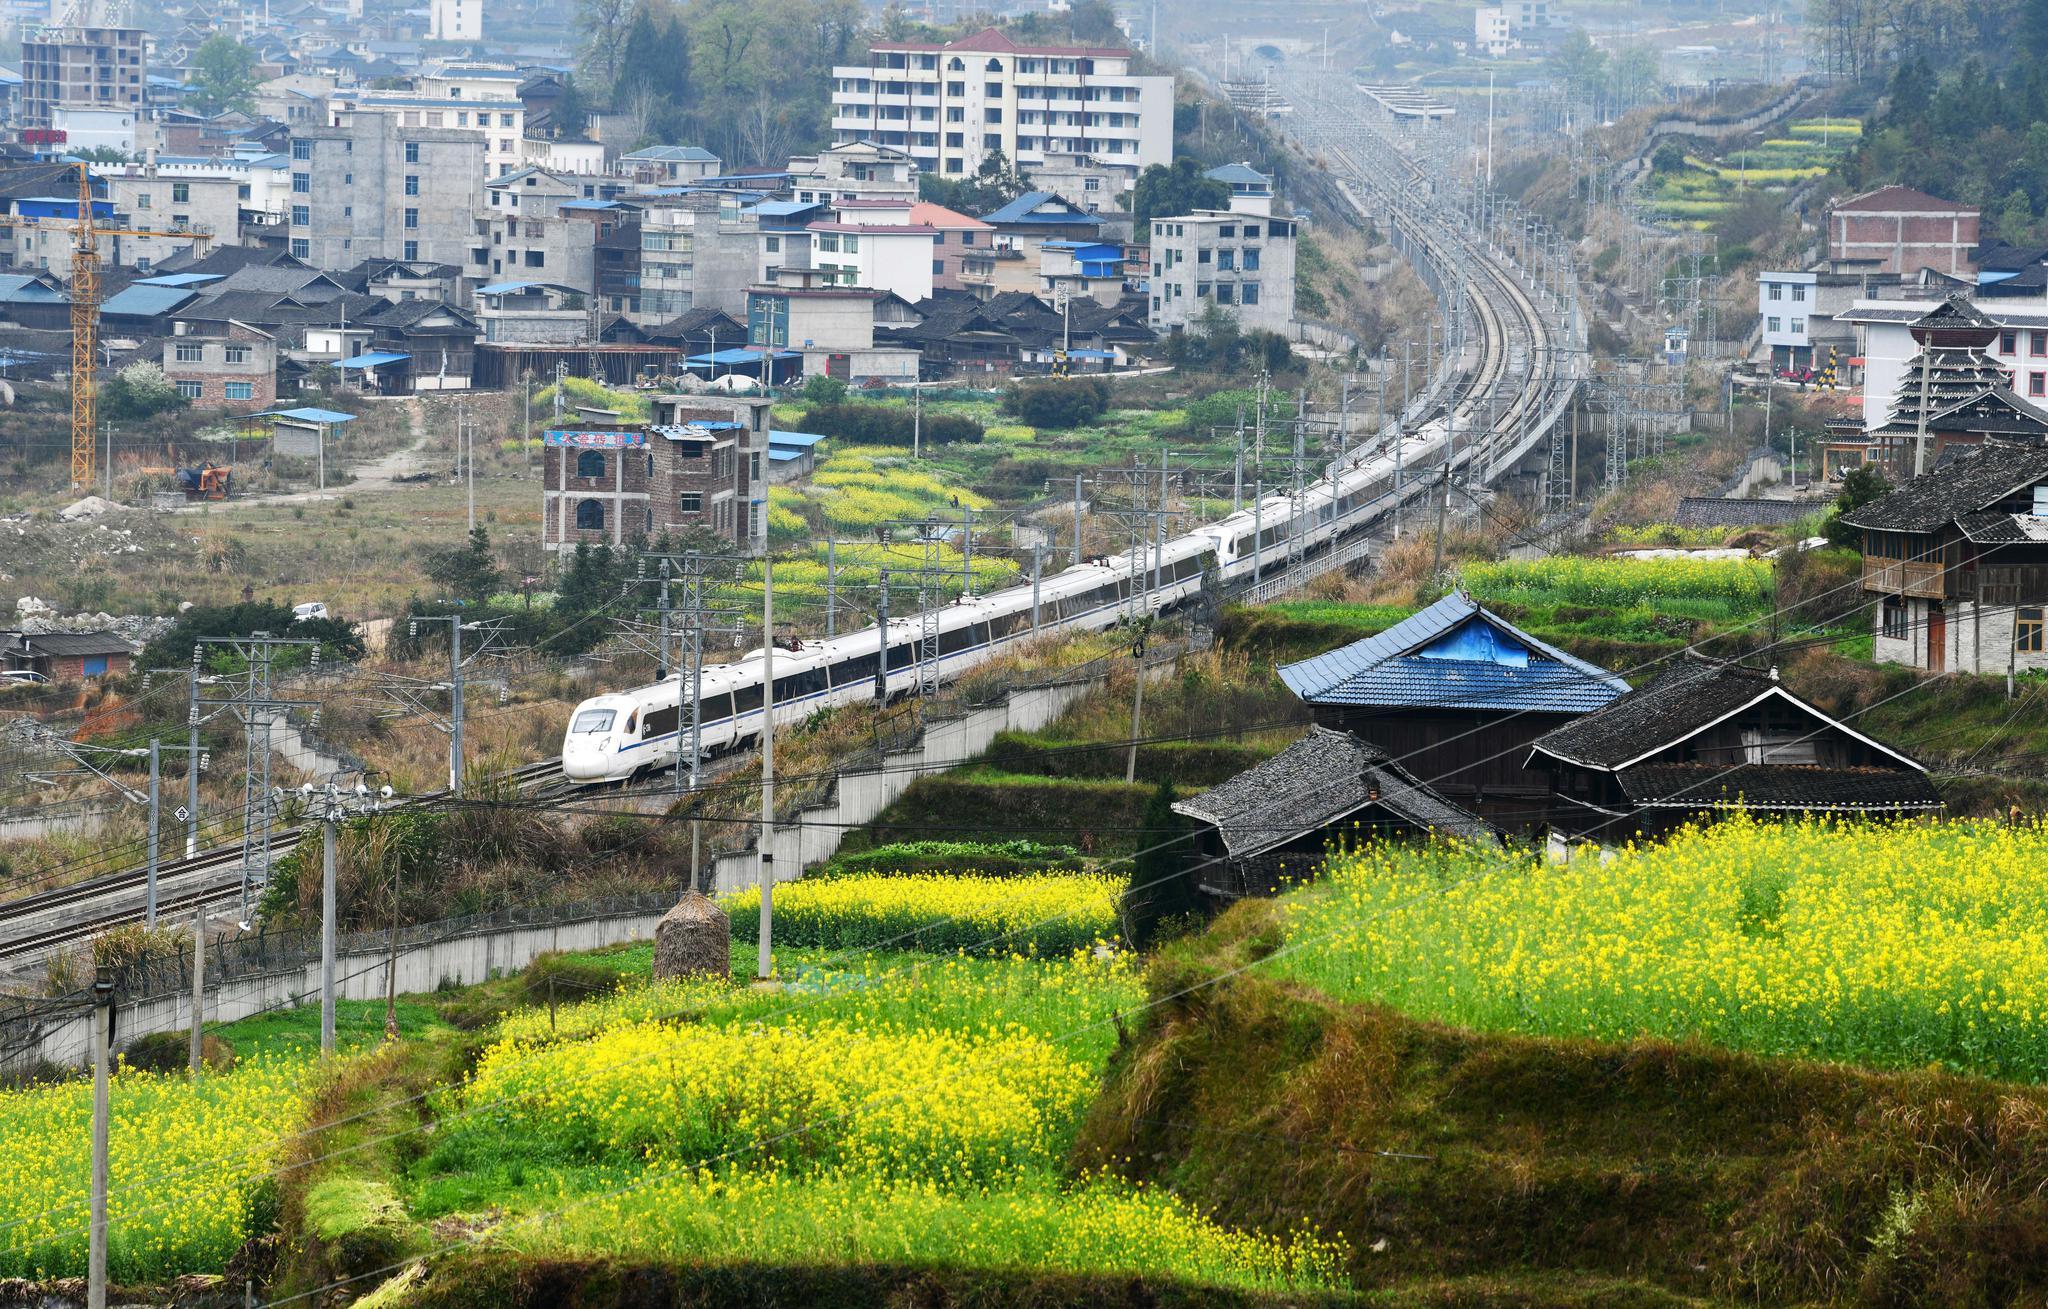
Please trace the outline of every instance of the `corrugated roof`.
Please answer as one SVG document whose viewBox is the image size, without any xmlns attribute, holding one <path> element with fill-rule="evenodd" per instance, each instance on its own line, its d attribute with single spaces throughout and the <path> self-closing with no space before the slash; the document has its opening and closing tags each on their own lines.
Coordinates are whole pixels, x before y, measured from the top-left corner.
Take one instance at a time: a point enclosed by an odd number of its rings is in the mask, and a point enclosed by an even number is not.
<svg viewBox="0 0 2048 1309">
<path fill-rule="evenodd" d="M 1716 527 L 1771 526 L 1793 523 L 1809 515 L 1827 508 L 1827 502 L 1753 498 L 1683 497 L 1673 518 L 1675 524 L 1685 527 Z"/>
<path fill-rule="evenodd" d="M 1623 792 L 1634 805 L 1647 808 L 1702 809 L 1716 807 L 1808 812 L 1888 812 L 1938 810 L 1945 805 L 1931 780 L 1920 769 L 1842 768 L 1780 764 L 1747 764 L 1731 768 L 1720 764 L 1645 764 L 1624 770 L 1616 776 Z"/>
<path fill-rule="evenodd" d="M 1209 170 L 1203 175 L 1207 178 L 1231 184 L 1271 184 L 1272 178 L 1253 169 L 1245 162 L 1226 164 Z"/>
<path fill-rule="evenodd" d="M 44 657 L 66 657 L 111 654 L 134 654 L 138 647 L 113 632 L 89 633 L 57 633 L 23 634 L 18 638 L 23 649 L 34 655 Z"/>
<path fill-rule="evenodd" d="M 102 302 L 101 311 L 103 315 L 116 316 L 155 317 L 174 312 L 195 298 L 198 292 L 188 288 L 134 283 Z"/>
<path fill-rule="evenodd" d="M 1608 704 L 1629 690 L 1626 680 L 1532 637 L 1459 592 L 1451 594 L 1379 634 L 1277 670 L 1283 682 L 1307 703 L 1398 708 L 1437 706 L 1489 710 L 1584 713 Z"/>
<path fill-rule="evenodd" d="M 1959 517 L 1984 510 L 2023 488 L 2048 481 L 2048 449 L 2036 446 L 1986 446 L 1976 453 L 1931 470 L 1892 493 L 1843 515 L 1843 523 L 1868 530 L 1928 533 Z"/>
</svg>

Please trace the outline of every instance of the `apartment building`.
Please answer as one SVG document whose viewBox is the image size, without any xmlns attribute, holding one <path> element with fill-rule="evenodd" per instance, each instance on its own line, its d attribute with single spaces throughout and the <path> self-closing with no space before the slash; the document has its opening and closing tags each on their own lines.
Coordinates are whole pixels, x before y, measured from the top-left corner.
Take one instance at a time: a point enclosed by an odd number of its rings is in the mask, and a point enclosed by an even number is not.
<svg viewBox="0 0 2048 1309">
<path fill-rule="evenodd" d="M 842 143 L 814 156 L 793 156 L 790 160 L 790 186 L 796 202 L 805 204 L 855 200 L 899 200 L 907 203 L 917 200 L 917 162 L 904 150 L 861 140 Z"/>
<path fill-rule="evenodd" d="M 949 178 L 974 174 L 989 155 L 998 151 L 1027 174 L 1055 153 L 1084 155 L 1136 170 L 1171 161 L 1173 78 L 1132 75 L 1130 50 L 1102 47 L 1023 46 L 996 29 L 948 43 L 877 42 L 866 64 L 835 66 L 832 123 L 837 143 L 870 142 L 906 152 L 921 168 Z"/>
<path fill-rule="evenodd" d="M 22 126 L 47 129 L 56 126 L 52 112 L 57 105 L 106 110 L 118 110 L 140 117 L 144 98 L 144 32 L 141 28 L 64 26 L 39 28 L 24 34 L 22 42 Z"/>
<path fill-rule="evenodd" d="M 600 290 L 610 309 L 645 327 L 667 323 L 695 308 L 715 309 L 737 317 L 745 311 L 747 289 L 758 273 L 760 218 L 731 196 L 706 193 L 636 196 L 620 202 L 623 221 L 610 240 L 620 251 L 618 280 L 606 279 Z M 638 271 L 630 278 L 624 274 L 628 263 Z M 609 262 L 600 264 L 609 273 Z"/>
<path fill-rule="evenodd" d="M 1287 333 L 1293 320 L 1296 230 L 1293 221 L 1244 215 L 1227 211 L 1199 210 L 1192 214 L 1152 222 L 1149 324 L 1155 331 L 1181 330 L 1200 320 L 1209 304 L 1218 305 L 1235 317 L 1241 329 Z"/>
<path fill-rule="evenodd" d="M 547 430 L 544 434 L 543 547 L 551 552 L 582 543 L 618 545 L 680 529 L 699 528 L 713 531 L 753 554 L 765 550 L 770 400 L 686 395 L 652 396 L 653 422 L 643 425 L 591 424 Z"/>
<path fill-rule="evenodd" d="M 476 170 L 480 178 L 504 176 L 521 168 L 525 107 L 511 92 L 511 86 L 497 78 L 452 75 L 440 78 L 422 77 L 412 91 L 336 90 L 329 101 L 332 125 L 344 128 L 363 115 L 388 115 L 396 118 L 401 128 L 437 129 L 472 136 L 482 147 Z M 471 92 L 496 86 L 498 92 L 486 97 Z"/>
<path fill-rule="evenodd" d="M 474 220 L 475 236 L 467 265 L 472 274 L 493 281 L 512 279 L 543 281 L 586 294 L 595 291 L 594 230 L 590 224 L 572 217 L 562 206 L 583 199 L 583 185 L 578 179 L 531 168 L 486 181 L 483 187 L 485 202 Z"/>
<path fill-rule="evenodd" d="M 94 170 L 103 179 L 116 211 L 128 215 L 137 229 L 187 231 L 213 236 L 207 247 L 235 245 L 239 238 L 243 183 L 224 171 L 216 176 L 165 174 L 153 165 L 129 165 Z M 194 241 L 157 237 L 123 238 L 123 262 L 145 272 L 179 250 L 192 248 Z"/>
<path fill-rule="evenodd" d="M 973 290 L 985 293 L 993 274 L 994 252 L 992 240 L 995 229 L 991 224 L 930 202 L 920 202 L 911 208 L 908 219 L 913 223 L 933 230 L 932 266 L 934 290 Z"/>
<path fill-rule="evenodd" d="M 472 266 L 473 217 L 483 206 L 482 140 L 474 131 L 417 126 L 403 110 L 353 111 L 337 126 L 303 129 L 291 140 L 288 203 L 288 251 L 320 268 L 349 268 L 368 258 Z"/>
<path fill-rule="evenodd" d="M 429 38 L 436 41 L 459 42 L 474 42 L 483 39 L 483 0 L 429 0 Z"/>
<path fill-rule="evenodd" d="M 638 183 L 650 185 L 686 185 L 700 182 L 719 173 L 723 165 L 718 156 L 698 146 L 658 146 L 644 148 L 619 156 L 618 172 Z"/>
</svg>

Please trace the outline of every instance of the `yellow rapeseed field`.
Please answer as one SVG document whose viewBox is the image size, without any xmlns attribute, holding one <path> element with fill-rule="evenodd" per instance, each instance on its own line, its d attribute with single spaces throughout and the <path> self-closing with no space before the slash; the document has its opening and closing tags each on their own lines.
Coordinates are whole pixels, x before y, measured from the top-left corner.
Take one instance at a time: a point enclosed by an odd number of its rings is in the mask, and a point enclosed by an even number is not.
<svg viewBox="0 0 2048 1309">
<path fill-rule="evenodd" d="M 159 1282 L 185 1272 L 218 1271 L 248 1236 L 251 1197 L 272 1162 L 271 1142 L 300 1122 L 307 1059 L 253 1057 L 228 1073 L 205 1077 L 195 1086 L 181 1076 L 122 1071 L 113 1080 L 110 1099 L 110 1274 L 117 1282 Z M 82 1276 L 86 1272 L 92 1083 L 75 1080 L 0 1095 L 0 1140 L 6 1151 L 5 1183 L 0 1185 L 0 1277 Z"/>
<path fill-rule="evenodd" d="M 774 897 L 775 939 L 792 946 L 837 949 L 877 947 L 1003 955 L 1022 952 L 1056 956 L 1118 936 L 1117 903 L 1123 879 L 1111 876 L 1065 873 L 993 876 L 866 874 L 804 879 L 776 889 Z M 740 939 L 753 940 L 758 930 L 759 894 L 757 887 L 721 898 Z"/>
<path fill-rule="evenodd" d="M 1411 1013 L 1484 1028 L 1620 1039 L 1646 1034 L 1703 1040 L 1762 1053 L 1824 1057 L 1894 1067 L 1933 1065 L 2029 1081 L 2048 1077 L 2048 827 L 1972 821 L 1921 823 L 1762 822 L 1739 816 L 1599 857 L 1587 850 L 1565 867 L 1500 851 L 1376 845 L 1332 859 L 1326 881 L 1289 898 L 1289 942 L 1275 966 L 1334 995 L 1385 1001 Z"/>
</svg>

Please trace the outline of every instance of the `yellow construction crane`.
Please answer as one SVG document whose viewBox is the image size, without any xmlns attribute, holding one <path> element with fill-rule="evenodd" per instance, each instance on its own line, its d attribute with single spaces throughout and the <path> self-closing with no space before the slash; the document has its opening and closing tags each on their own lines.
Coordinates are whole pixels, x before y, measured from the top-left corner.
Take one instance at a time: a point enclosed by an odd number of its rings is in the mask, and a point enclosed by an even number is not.
<svg viewBox="0 0 2048 1309">
<path fill-rule="evenodd" d="M 78 163 L 78 206 L 70 283 L 72 342 L 71 395 L 71 472 L 74 489 L 90 489 L 95 476 L 97 332 L 99 321 L 100 260 L 96 241 L 103 236 L 162 237 L 203 243 L 213 239 L 210 234 L 176 230 L 156 230 L 98 227 L 93 220 L 91 175 L 87 163 Z M 5 220 L 11 224 L 24 220 Z"/>
</svg>

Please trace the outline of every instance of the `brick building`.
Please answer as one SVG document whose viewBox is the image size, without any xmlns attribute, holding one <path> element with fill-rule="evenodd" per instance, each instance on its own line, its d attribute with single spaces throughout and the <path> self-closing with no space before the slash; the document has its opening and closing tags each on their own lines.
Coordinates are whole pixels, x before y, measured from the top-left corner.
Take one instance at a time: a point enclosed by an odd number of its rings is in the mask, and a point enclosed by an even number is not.
<svg viewBox="0 0 2048 1309">
<path fill-rule="evenodd" d="M 163 341 L 161 362 L 164 373 L 184 398 L 199 408 L 265 408 L 276 403 L 277 342 L 271 335 L 244 324 L 231 322 L 225 334 L 214 336 L 179 336 Z"/>
<path fill-rule="evenodd" d="M 770 401 L 765 399 L 672 395 L 653 397 L 654 420 L 646 425 L 599 422 L 548 430 L 544 435 L 544 548 L 553 551 L 583 543 L 619 545 L 671 531 L 699 528 L 710 531 L 753 553 L 765 548 Z"/>
<path fill-rule="evenodd" d="M 1865 271 L 1908 274 L 1927 269 L 1955 276 L 1973 275 L 1972 251 L 1979 243 L 1980 210 L 1901 186 L 1888 186 L 1836 203 L 1828 217 L 1828 257 L 1837 272 Z"/>
<path fill-rule="evenodd" d="M 113 632 L 75 633 L 32 633 L 0 631 L 0 670 L 36 672 L 54 682 L 78 681 L 88 677 L 119 676 L 129 672 L 137 647 Z"/>
</svg>

